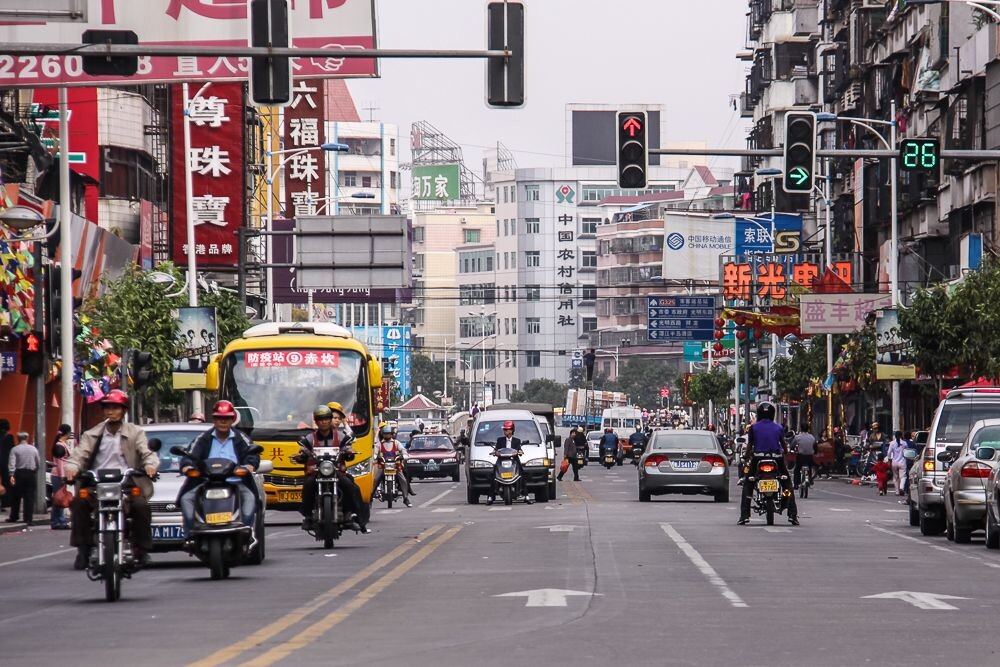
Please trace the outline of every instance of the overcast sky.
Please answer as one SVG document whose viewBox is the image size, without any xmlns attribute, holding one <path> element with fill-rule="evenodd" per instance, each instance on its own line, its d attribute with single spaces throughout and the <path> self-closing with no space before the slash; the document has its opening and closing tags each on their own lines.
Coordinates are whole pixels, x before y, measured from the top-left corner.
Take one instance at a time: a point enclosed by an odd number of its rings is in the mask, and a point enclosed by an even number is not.
<svg viewBox="0 0 1000 667">
<path fill-rule="evenodd" d="M 566 103 L 657 103 L 665 106 L 668 141 L 704 141 L 710 146 L 742 146 L 749 119 L 740 119 L 729 98 L 744 88 L 744 64 L 734 58 L 745 42 L 747 0 L 526 0 L 526 57 L 527 105 L 519 110 L 487 109 L 484 100 L 485 77 L 483 61 L 383 59 L 380 80 L 352 80 L 349 85 L 364 121 L 371 117 L 364 107 L 376 106 L 375 119 L 398 124 L 402 145 L 408 147 L 409 123 L 424 119 L 462 145 L 467 166 L 479 172 L 482 149 L 499 140 L 514 152 L 518 167 L 565 165 L 564 113 Z M 485 0 L 377 0 L 380 46 L 384 48 L 451 49 L 485 49 Z"/>
</svg>

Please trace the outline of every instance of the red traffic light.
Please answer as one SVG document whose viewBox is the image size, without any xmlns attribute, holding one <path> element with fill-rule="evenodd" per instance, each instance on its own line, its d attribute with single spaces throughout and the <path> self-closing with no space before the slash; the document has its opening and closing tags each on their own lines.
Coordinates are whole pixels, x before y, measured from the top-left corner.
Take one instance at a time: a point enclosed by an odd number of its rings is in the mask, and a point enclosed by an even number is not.
<svg viewBox="0 0 1000 667">
<path fill-rule="evenodd" d="M 40 343 L 37 336 L 33 333 L 29 333 L 26 337 L 25 342 L 25 350 L 28 352 L 40 352 Z"/>
</svg>

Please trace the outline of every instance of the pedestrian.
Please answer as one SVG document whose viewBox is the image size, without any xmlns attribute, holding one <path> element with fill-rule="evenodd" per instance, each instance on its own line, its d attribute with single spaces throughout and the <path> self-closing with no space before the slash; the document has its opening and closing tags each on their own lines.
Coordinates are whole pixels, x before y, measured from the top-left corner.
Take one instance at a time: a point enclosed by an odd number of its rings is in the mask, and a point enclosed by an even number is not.
<svg viewBox="0 0 1000 667">
<path fill-rule="evenodd" d="M 878 456 L 878 461 L 873 465 L 872 470 L 876 478 L 878 495 L 886 495 L 888 482 L 891 472 L 891 466 L 886 460 L 886 455 L 880 453 Z"/>
<path fill-rule="evenodd" d="M 0 419 L 0 480 L 6 483 L 10 476 L 10 470 L 8 466 L 8 461 L 10 453 L 14 446 L 14 442 L 13 437 L 10 433 L 10 422 L 6 419 Z M 13 495 L 11 492 L 0 496 L 0 508 L 6 508 L 10 506 Z"/>
<path fill-rule="evenodd" d="M 22 502 L 24 522 L 29 526 L 33 524 L 33 515 L 37 485 L 37 472 L 40 464 L 37 450 L 34 445 L 29 443 L 29 434 L 25 432 L 18 432 L 17 437 L 17 443 L 11 451 L 8 460 L 8 468 L 10 472 L 9 481 L 13 489 L 13 497 L 11 501 L 11 511 L 7 523 L 18 523 Z"/>
<path fill-rule="evenodd" d="M 572 427 L 569 435 L 564 444 L 563 459 L 565 463 L 561 464 L 559 473 L 556 480 L 562 481 L 563 477 L 570 467 L 572 467 L 574 481 L 580 481 L 579 474 L 580 467 L 577 462 L 576 437 L 577 427 Z"/>
<path fill-rule="evenodd" d="M 64 486 L 64 466 L 75 444 L 72 434 L 72 427 L 68 424 L 61 424 L 58 429 L 56 438 L 52 448 L 53 467 L 51 473 L 51 480 L 53 498 L 57 491 Z M 65 508 L 56 506 L 54 502 L 51 508 L 50 525 L 53 530 L 69 530 L 69 524 L 65 516 Z"/>
<path fill-rule="evenodd" d="M 197 410 L 192 412 L 189 418 L 188 423 L 205 423 L 206 419 L 204 414 L 201 410 Z"/>
<path fill-rule="evenodd" d="M 902 496 L 904 491 L 904 480 L 906 476 L 907 467 L 904 452 L 910 446 L 909 442 L 903 439 L 903 433 L 898 430 L 894 432 L 894 436 L 888 447 L 887 456 L 891 466 L 894 485 L 896 495 Z"/>
</svg>

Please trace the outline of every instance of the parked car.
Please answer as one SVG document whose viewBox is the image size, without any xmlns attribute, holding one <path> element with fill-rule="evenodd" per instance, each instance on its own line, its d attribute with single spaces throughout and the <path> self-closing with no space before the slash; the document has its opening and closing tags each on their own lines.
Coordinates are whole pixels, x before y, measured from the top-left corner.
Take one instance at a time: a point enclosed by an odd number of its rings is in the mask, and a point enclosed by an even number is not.
<svg viewBox="0 0 1000 667">
<path fill-rule="evenodd" d="M 938 454 L 938 459 L 948 468 L 943 489 L 946 528 L 945 532 L 948 539 L 960 543 L 969 543 L 972 531 L 985 529 L 986 499 L 987 480 L 1000 461 L 1000 419 L 990 419 L 976 422 L 961 449 L 955 454 L 947 450 Z"/>
<path fill-rule="evenodd" d="M 451 438 L 446 434 L 435 434 L 414 436 L 409 442 L 406 461 L 406 473 L 409 480 L 428 478 L 450 477 L 452 481 L 459 482 L 459 470 L 460 466 L 459 455 Z"/>
<path fill-rule="evenodd" d="M 1000 549 L 1000 465 L 994 465 L 990 477 L 986 480 L 984 525 L 985 529 L 985 545 L 987 549 Z M 987 443 L 980 443 L 980 450 L 987 449 L 994 449 L 992 460 L 1000 453 L 1000 445 L 991 442 Z M 984 457 L 988 452 L 983 452 Z"/>
<path fill-rule="evenodd" d="M 730 502 L 730 470 L 727 457 L 714 432 L 704 430 L 661 430 L 654 433 L 638 466 L 639 501 L 649 503 L 652 495 L 671 494 L 698 495 L 712 495 L 716 502 Z"/>
<path fill-rule="evenodd" d="M 946 528 L 943 487 L 947 474 L 946 463 L 937 458 L 942 451 L 958 452 L 962 447 L 974 424 L 982 420 L 1000 418 L 1000 387 L 978 387 L 951 390 L 936 409 L 926 446 L 911 471 L 910 479 L 909 508 L 918 515 L 918 522 L 922 535 L 940 534 Z"/>
<path fill-rule="evenodd" d="M 158 452 L 160 460 L 159 478 L 154 484 L 154 491 L 150 501 L 152 517 L 153 551 L 164 552 L 180 550 L 183 545 L 183 521 L 177 497 L 184 480 L 179 471 L 180 459 L 169 452 L 172 446 L 189 447 L 194 440 L 208 429 L 210 425 L 194 423 L 163 423 L 142 426 L 148 439 L 158 438 L 162 444 Z M 257 533 L 259 542 L 264 545 L 264 514 L 266 499 L 262 484 L 262 474 L 270 472 L 272 465 L 271 461 L 262 460 L 255 477 L 261 502 L 257 515 Z M 259 550 L 262 561 L 264 549 L 262 545 Z"/>
</svg>

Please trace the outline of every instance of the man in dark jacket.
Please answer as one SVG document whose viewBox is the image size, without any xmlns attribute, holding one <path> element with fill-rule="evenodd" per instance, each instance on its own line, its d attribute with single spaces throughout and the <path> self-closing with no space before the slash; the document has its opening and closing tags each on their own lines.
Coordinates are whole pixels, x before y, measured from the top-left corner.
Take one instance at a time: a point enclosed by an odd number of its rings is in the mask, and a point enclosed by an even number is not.
<svg viewBox="0 0 1000 667">
<path fill-rule="evenodd" d="M 785 430 L 783 426 L 774 422 L 775 408 L 772 403 L 764 402 L 757 407 L 757 420 L 750 428 L 748 435 L 748 447 L 750 455 L 743 471 L 744 478 L 740 518 L 737 525 L 745 525 L 750 521 L 751 503 L 754 485 L 746 478 L 754 464 L 753 454 L 771 455 L 782 478 L 781 484 L 783 492 L 787 492 L 788 512 L 788 520 L 793 525 L 799 525 L 795 495 L 790 489 L 787 466 L 784 461 L 784 440 Z"/>
<path fill-rule="evenodd" d="M 610 450 L 617 461 L 618 455 L 618 436 L 616 435 L 611 427 L 606 427 L 605 431 L 600 440 L 599 445 L 599 457 L 603 460 L 606 451 Z"/>
<path fill-rule="evenodd" d="M 639 461 L 644 451 L 647 444 L 647 438 L 642 430 L 641 425 L 637 425 L 634 433 L 629 436 L 629 440 L 632 450 L 632 456 L 635 461 Z"/>
<path fill-rule="evenodd" d="M 564 444 L 564 457 L 569 463 L 573 471 L 574 481 L 580 481 L 579 474 L 580 464 L 578 463 L 577 446 L 576 438 L 578 431 L 577 427 L 572 427 L 570 432 Z M 565 473 L 561 471 L 557 476 L 557 480 L 561 481 Z"/>
<path fill-rule="evenodd" d="M 214 427 L 197 438 L 189 454 L 180 461 L 180 470 L 183 475 L 193 469 L 198 470 L 206 460 L 214 458 L 227 459 L 253 473 L 260 464 L 260 456 L 252 450 L 253 444 L 247 436 L 233 428 L 238 415 L 232 403 L 222 399 L 215 404 L 212 415 Z M 252 475 L 229 478 L 239 491 L 241 514 L 244 524 L 253 527 L 258 500 Z M 202 477 L 187 477 L 177 497 L 183 516 L 185 536 L 189 536 L 193 524 L 197 489 L 204 482 Z"/>
<path fill-rule="evenodd" d="M 516 450 L 520 456 L 523 453 L 522 448 L 522 441 L 518 438 L 514 436 L 515 424 L 511 421 L 505 421 L 502 427 L 503 435 L 498 438 L 496 442 L 495 449 L 501 449 L 506 448 Z M 486 502 L 487 505 L 492 505 L 496 497 L 498 489 L 498 485 L 494 474 L 491 484 L 490 494 Z M 526 494 L 525 499 L 526 504 L 532 504 L 533 500 Z"/>
</svg>

